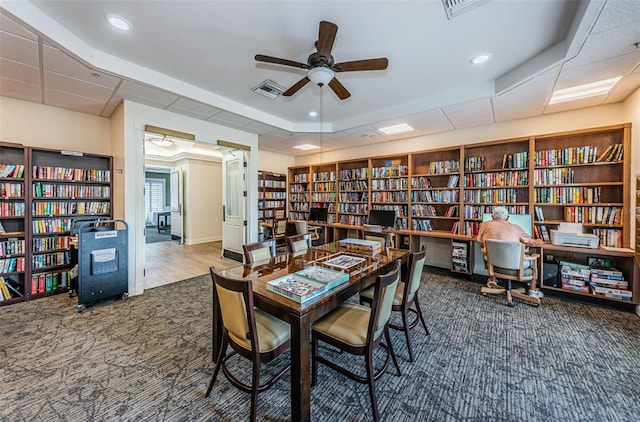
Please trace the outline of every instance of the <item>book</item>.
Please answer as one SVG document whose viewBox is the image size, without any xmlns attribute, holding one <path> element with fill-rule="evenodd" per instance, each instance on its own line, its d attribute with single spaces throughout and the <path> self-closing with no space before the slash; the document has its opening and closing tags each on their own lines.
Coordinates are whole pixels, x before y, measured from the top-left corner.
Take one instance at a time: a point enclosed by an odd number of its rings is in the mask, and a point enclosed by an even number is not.
<svg viewBox="0 0 640 422">
<path fill-rule="evenodd" d="M 0 294 L 2 295 L 3 299 L 4 300 L 8 300 L 12 298 L 11 294 L 9 292 L 5 283 L 5 279 L 2 277 L 0 277 Z"/>
<path fill-rule="evenodd" d="M 267 282 L 266 289 L 286 297 L 299 303 L 303 303 L 316 297 L 322 294 L 327 290 L 325 284 L 316 282 L 300 276 L 295 273 Z"/>
<path fill-rule="evenodd" d="M 343 283 L 348 282 L 349 278 L 349 274 L 344 272 L 318 266 L 313 266 L 296 272 L 297 275 L 304 277 L 316 282 L 321 283 L 326 285 L 326 290 L 329 290 Z"/>
<path fill-rule="evenodd" d="M 5 228 L 4 227 L 0 221 L 0 234 L 5 234 L 6 232 Z"/>
</svg>

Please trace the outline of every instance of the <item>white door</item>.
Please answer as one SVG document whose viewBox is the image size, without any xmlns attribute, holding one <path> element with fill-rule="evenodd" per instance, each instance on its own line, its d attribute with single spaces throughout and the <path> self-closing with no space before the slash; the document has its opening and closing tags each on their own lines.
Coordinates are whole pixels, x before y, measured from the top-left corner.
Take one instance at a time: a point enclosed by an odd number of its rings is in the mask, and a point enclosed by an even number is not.
<svg viewBox="0 0 640 422">
<path fill-rule="evenodd" d="M 170 174 L 171 216 L 171 232 L 172 238 L 175 236 L 179 238 L 180 245 L 184 243 L 184 220 L 183 216 L 184 198 L 184 190 L 182 182 L 182 172 L 178 169 L 173 169 Z"/>
<path fill-rule="evenodd" d="M 247 160 L 246 151 L 240 150 L 234 150 L 223 153 L 223 219 L 222 242 L 223 256 L 233 259 L 243 263 L 243 254 L 242 245 L 246 242 L 247 204 Z"/>
</svg>

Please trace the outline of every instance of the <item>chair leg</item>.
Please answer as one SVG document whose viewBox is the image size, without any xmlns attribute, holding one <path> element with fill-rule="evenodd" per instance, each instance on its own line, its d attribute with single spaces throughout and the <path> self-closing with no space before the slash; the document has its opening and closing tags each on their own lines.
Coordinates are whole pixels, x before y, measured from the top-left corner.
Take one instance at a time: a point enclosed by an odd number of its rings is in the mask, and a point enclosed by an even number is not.
<svg viewBox="0 0 640 422">
<path fill-rule="evenodd" d="M 407 309 L 403 309 L 401 313 L 402 313 L 402 319 L 404 327 L 404 331 L 408 349 L 409 353 L 410 362 L 414 362 L 414 357 L 411 342 L 411 337 L 409 323 L 408 318 Z"/>
<path fill-rule="evenodd" d="M 260 366 L 260 362 L 258 361 L 253 364 L 252 384 L 251 399 L 251 408 L 250 421 L 255 422 L 257 414 L 257 405 L 259 384 Z"/>
<path fill-rule="evenodd" d="M 215 369 L 211 379 L 210 380 L 207 391 L 205 395 L 208 399 L 215 381 L 220 369 L 223 362 L 224 354 L 226 353 L 227 345 L 228 345 L 226 337 L 225 337 L 222 343 L 216 363 Z"/>
<path fill-rule="evenodd" d="M 430 335 L 430 333 L 427 327 L 419 304 L 418 297 L 416 296 L 414 301 L 416 309 L 417 314 L 424 328 L 427 335 Z"/>
<path fill-rule="evenodd" d="M 388 326 L 385 330 L 385 339 L 387 343 L 388 351 L 390 354 L 396 368 L 398 376 L 401 376 L 401 371 L 392 345 Z"/>
<path fill-rule="evenodd" d="M 511 307 L 513 307 L 514 306 L 511 291 L 512 286 L 511 281 L 512 280 L 507 280 L 506 294 L 507 296 L 507 305 Z"/>
<path fill-rule="evenodd" d="M 378 422 L 379 418 L 376 393 L 375 392 L 375 369 L 373 365 L 373 359 L 372 355 L 373 351 L 369 349 L 365 357 L 365 362 L 367 378 L 373 416 L 374 422 Z"/>
<path fill-rule="evenodd" d="M 311 351 L 312 355 L 311 358 L 312 370 L 311 385 L 312 387 L 316 385 L 317 381 L 317 362 L 316 357 L 317 359 L 318 345 L 318 340 L 315 335 L 312 334 L 312 340 Z"/>
</svg>

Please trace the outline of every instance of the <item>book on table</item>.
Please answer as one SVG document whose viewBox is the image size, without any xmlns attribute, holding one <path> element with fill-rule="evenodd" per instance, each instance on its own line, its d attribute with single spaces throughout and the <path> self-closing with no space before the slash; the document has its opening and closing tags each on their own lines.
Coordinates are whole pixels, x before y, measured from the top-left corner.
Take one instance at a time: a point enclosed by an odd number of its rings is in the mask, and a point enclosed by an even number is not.
<svg viewBox="0 0 640 422">
<path fill-rule="evenodd" d="M 314 266 L 304 269 L 292 274 L 273 280 L 267 282 L 266 289 L 286 297 L 300 303 L 306 302 L 318 296 L 335 287 L 348 281 L 349 275 L 345 273 L 321 267 Z"/>
</svg>

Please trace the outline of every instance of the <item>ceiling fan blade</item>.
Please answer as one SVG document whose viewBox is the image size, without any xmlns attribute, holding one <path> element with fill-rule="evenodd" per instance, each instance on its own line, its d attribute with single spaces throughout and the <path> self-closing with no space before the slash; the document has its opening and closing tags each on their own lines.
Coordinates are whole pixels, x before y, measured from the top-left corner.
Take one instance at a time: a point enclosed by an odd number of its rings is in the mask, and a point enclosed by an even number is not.
<svg viewBox="0 0 640 422">
<path fill-rule="evenodd" d="M 294 94 L 308 83 L 311 81 L 309 80 L 306 76 L 292 86 L 282 94 L 282 95 L 286 97 L 291 96 Z"/>
<path fill-rule="evenodd" d="M 332 68 L 335 72 L 364 71 L 369 70 L 383 70 L 387 68 L 388 64 L 388 58 L 377 58 L 375 59 L 359 60 L 355 61 L 345 62 L 335 64 Z"/>
<path fill-rule="evenodd" d="M 337 78 L 334 77 L 329 83 L 329 86 L 341 100 L 343 100 L 350 97 L 351 95 L 349 91 L 339 82 Z"/>
<path fill-rule="evenodd" d="M 319 55 L 327 58 L 331 55 L 331 51 L 334 43 L 338 28 L 337 25 L 327 21 L 321 21 L 319 28 L 319 34 L 316 46 Z"/>
<path fill-rule="evenodd" d="M 279 58 L 278 58 L 258 54 L 254 56 L 256 61 L 271 63 L 300 68 L 307 69 L 310 67 L 307 64 Z"/>
</svg>

